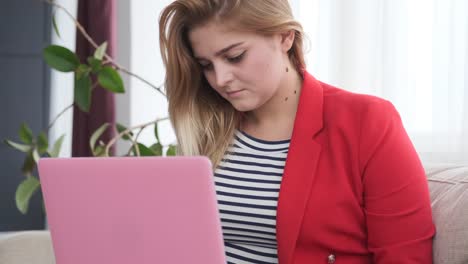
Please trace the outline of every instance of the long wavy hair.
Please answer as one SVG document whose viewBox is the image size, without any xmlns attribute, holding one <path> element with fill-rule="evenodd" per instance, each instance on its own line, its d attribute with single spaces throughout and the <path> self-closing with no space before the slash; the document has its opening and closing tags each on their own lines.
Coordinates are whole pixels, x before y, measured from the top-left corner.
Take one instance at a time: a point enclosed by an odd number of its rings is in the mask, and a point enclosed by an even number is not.
<svg viewBox="0 0 468 264">
<path fill-rule="evenodd" d="M 290 61 L 298 73 L 305 67 L 303 49 L 303 30 L 301 25 L 294 20 L 290 6 L 287 0 L 175 0 L 162 11 L 159 21 L 160 45 L 162 57 L 166 70 L 165 87 L 169 105 L 169 116 L 176 134 L 178 142 L 178 154 L 190 156 L 200 155 L 207 156 L 211 161 L 214 168 L 216 168 L 230 144 L 236 129 L 238 129 L 242 118 L 242 113 L 237 111 L 231 104 L 212 89 L 205 78 L 198 62 L 194 59 L 188 36 L 189 31 L 193 28 L 211 21 L 230 22 L 239 30 L 256 33 L 268 36 L 295 31 L 295 40 L 288 54 Z"/>
</svg>

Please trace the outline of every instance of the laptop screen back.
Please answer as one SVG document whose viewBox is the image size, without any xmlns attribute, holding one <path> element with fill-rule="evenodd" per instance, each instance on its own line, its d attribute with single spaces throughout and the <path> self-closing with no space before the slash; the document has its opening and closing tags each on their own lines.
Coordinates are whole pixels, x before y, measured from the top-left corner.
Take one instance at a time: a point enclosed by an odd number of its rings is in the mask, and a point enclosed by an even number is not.
<svg viewBox="0 0 468 264">
<path fill-rule="evenodd" d="M 40 160 L 38 166 L 41 183 L 57 264 L 97 264 L 108 263 L 117 264 L 192 263 L 215 264 L 225 263 L 224 248 L 213 179 L 211 164 L 208 159 L 201 157 L 112 157 L 110 158 L 45 158 Z"/>
</svg>

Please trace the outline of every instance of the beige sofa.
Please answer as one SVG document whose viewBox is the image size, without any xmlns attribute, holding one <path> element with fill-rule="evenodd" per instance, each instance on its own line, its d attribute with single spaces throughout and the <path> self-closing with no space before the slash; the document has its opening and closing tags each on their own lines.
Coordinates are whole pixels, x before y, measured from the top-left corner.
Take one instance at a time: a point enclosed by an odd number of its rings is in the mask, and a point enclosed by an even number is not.
<svg viewBox="0 0 468 264">
<path fill-rule="evenodd" d="M 433 215 L 437 230 L 437 234 L 434 241 L 434 263 L 439 264 L 468 264 L 468 166 L 431 165 L 426 167 L 426 171 L 428 179 L 433 210 Z M 51 243 L 50 234 L 46 231 L 26 231 L 0 235 L 0 264 L 50 264 L 55 263 Z"/>
<path fill-rule="evenodd" d="M 434 241 L 434 263 L 439 264 L 468 264 L 468 166 L 454 166 L 434 165 L 426 167 L 426 174 L 428 178 L 431 200 L 433 211 L 433 217 L 437 231 Z"/>
<path fill-rule="evenodd" d="M 0 235 L 0 264 L 51 264 L 55 263 L 50 235 L 48 231 L 25 231 L 21 232 L 16 232 Z"/>
</svg>

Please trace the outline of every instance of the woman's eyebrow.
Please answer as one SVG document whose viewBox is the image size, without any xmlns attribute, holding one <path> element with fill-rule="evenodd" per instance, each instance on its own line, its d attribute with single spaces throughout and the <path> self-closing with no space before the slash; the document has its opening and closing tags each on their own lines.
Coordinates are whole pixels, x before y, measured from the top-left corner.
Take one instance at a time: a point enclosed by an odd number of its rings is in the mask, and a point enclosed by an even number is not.
<svg viewBox="0 0 468 264">
<path fill-rule="evenodd" d="M 220 50 L 215 53 L 215 57 L 218 57 L 223 54 L 234 48 L 243 44 L 245 43 L 243 42 L 237 42 L 239 43 L 235 43 L 224 48 Z M 202 57 L 200 57 L 196 56 L 195 58 L 198 60 L 206 60 Z"/>
<path fill-rule="evenodd" d="M 224 48 L 219 51 L 215 53 L 215 57 L 216 55 L 217 57 L 221 55 L 238 46 L 243 44 L 243 42 L 238 42 L 240 43 L 236 43 L 228 46 L 229 47 Z"/>
</svg>

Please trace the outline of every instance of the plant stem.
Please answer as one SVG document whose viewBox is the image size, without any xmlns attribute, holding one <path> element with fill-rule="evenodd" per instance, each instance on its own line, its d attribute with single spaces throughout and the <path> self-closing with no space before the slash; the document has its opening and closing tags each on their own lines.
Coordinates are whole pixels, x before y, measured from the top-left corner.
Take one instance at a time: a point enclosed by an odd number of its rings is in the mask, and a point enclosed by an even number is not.
<svg viewBox="0 0 468 264">
<path fill-rule="evenodd" d="M 133 138 L 130 133 L 128 133 L 128 132 L 123 135 L 127 135 L 132 143 L 132 147 L 131 146 L 127 152 L 126 156 L 129 156 L 131 152 L 132 148 L 134 148 L 137 156 L 140 156 L 140 152 L 139 150 L 137 141 L 134 139 Z M 118 131 L 114 125 L 114 128 L 115 134 L 118 134 Z"/>
<path fill-rule="evenodd" d="M 166 94 L 161 90 L 162 85 L 158 86 L 155 86 L 148 81 L 139 76 L 132 73 L 128 70 L 120 66 L 114 62 L 112 62 L 117 69 L 127 74 L 128 75 L 132 76 L 137 79 L 138 79 L 144 83 L 148 85 L 154 89 L 158 92 L 165 97 L 166 97 Z"/>
<path fill-rule="evenodd" d="M 52 0 L 43 0 L 43 1 L 64 11 L 74 22 L 78 29 L 81 33 L 96 50 L 98 46 L 95 41 L 91 38 L 84 28 L 79 22 L 66 8 L 61 5 L 56 3 Z M 164 96 L 166 96 L 166 94 L 162 91 L 161 86 L 156 86 L 151 83 L 143 78 L 131 72 L 122 66 L 118 64 L 115 60 L 106 53 L 105 52 L 104 58 L 113 64 L 116 68 L 116 69 L 136 78 L 145 83 L 157 91 Z"/>
<path fill-rule="evenodd" d="M 127 153 L 128 156 L 131 152 L 132 147 L 135 148 L 136 155 L 139 157 L 140 156 L 141 156 L 137 141 L 134 139 L 129 135 L 130 139 L 132 142 L 132 146 Z"/>
<path fill-rule="evenodd" d="M 108 156 L 109 156 L 109 151 L 111 146 L 115 144 L 117 140 L 134 129 L 143 128 L 152 124 L 155 124 L 161 121 L 167 120 L 169 118 L 161 118 L 147 123 L 135 126 L 127 129 L 121 132 L 109 141 L 106 146 L 105 151 L 105 155 Z M 138 156 L 139 156 L 138 146 L 136 149 Z"/>
<path fill-rule="evenodd" d="M 136 135 L 135 140 L 138 140 L 139 137 L 142 132 L 147 126 L 142 126 L 139 131 Z"/>
<path fill-rule="evenodd" d="M 73 107 L 73 104 L 70 105 L 60 112 L 55 118 L 49 125 L 46 131 L 46 135 L 48 132 L 58 119 L 61 116 L 69 109 Z"/>
</svg>

